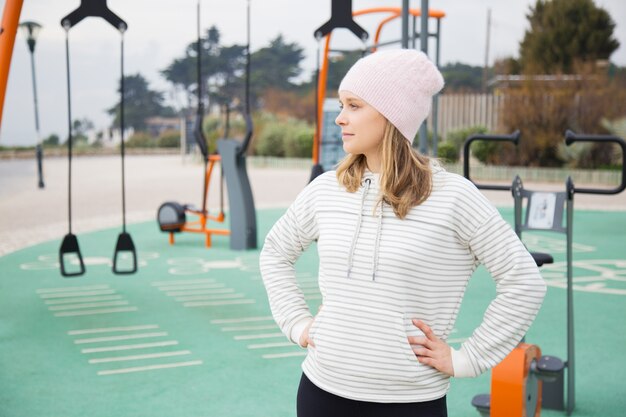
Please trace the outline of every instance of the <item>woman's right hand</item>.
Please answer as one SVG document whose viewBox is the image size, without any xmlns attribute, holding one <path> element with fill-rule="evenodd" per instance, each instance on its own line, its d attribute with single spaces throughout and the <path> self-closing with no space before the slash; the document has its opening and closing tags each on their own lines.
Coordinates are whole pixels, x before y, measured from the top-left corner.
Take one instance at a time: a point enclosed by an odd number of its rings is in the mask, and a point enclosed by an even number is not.
<svg viewBox="0 0 626 417">
<path fill-rule="evenodd" d="M 304 348 L 307 348 L 310 344 L 310 346 L 315 347 L 314 341 L 311 339 L 309 335 L 309 331 L 311 327 L 315 320 L 314 318 L 305 328 L 300 337 L 299 342 L 300 346 Z"/>
<path fill-rule="evenodd" d="M 310 344 L 310 346 L 315 347 L 315 343 L 309 335 L 309 331 L 314 322 L 316 317 L 314 317 L 312 321 L 308 324 L 302 333 L 299 340 L 299 345 L 304 348 L 307 348 Z M 318 309 L 318 315 L 321 310 L 323 306 L 323 304 L 321 304 Z"/>
</svg>

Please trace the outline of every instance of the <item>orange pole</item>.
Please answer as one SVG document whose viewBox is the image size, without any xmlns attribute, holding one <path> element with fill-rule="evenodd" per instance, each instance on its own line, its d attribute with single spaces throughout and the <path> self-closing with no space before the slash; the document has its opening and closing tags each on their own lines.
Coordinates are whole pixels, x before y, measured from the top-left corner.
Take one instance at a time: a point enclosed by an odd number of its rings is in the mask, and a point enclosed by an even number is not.
<svg viewBox="0 0 626 417">
<path fill-rule="evenodd" d="M 329 65 L 328 60 L 328 56 L 330 45 L 331 35 L 330 33 L 326 36 L 326 40 L 324 50 L 324 57 L 321 69 L 320 70 L 319 80 L 317 88 L 318 100 L 316 132 L 313 148 L 313 164 L 319 164 L 319 150 L 321 142 L 321 125 L 323 117 L 323 105 L 326 93 L 326 85 Z"/>
<path fill-rule="evenodd" d="M 401 8 L 397 7 L 377 7 L 373 8 L 368 8 L 353 12 L 353 16 L 358 16 L 366 14 L 377 13 L 397 13 L 401 14 L 402 12 Z M 439 10 L 433 9 L 429 9 L 429 17 L 436 18 L 441 18 L 445 17 L 445 12 Z M 417 16 L 421 16 L 421 9 L 410 9 L 410 14 Z"/>
<path fill-rule="evenodd" d="M 384 25 L 400 16 L 399 14 L 394 14 L 385 19 L 380 22 L 377 28 L 374 40 L 374 45 L 371 52 L 373 53 L 377 50 L 377 46 L 380 39 L 381 32 Z"/>
<path fill-rule="evenodd" d="M 0 33 L 0 126 L 1 126 L 3 110 L 12 54 L 21 12 L 23 0 L 6 0 Z"/>
</svg>

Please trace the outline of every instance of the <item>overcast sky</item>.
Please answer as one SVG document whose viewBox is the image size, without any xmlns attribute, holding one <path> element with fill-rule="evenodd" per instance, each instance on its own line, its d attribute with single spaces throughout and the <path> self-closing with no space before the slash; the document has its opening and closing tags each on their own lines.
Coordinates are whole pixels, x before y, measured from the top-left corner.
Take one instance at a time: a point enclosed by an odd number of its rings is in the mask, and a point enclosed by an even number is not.
<svg viewBox="0 0 626 417">
<path fill-rule="evenodd" d="M 125 37 L 125 62 L 127 75 L 140 73 L 149 80 L 151 88 L 169 92 L 170 86 L 159 74 L 174 58 L 182 56 L 185 46 L 196 38 L 196 0 L 108 0 L 108 7 L 127 22 L 129 27 Z M 491 8 L 492 20 L 489 62 L 501 57 L 516 56 L 527 25 L 526 15 L 533 0 L 430 0 L 430 8 L 444 11 L 446 15 L 442 22 L 440 63 L 458 62 L 483 66 L 485 58 L 487 9 Z M 98 129 L 107 127 L 112 121 L 105 111 L 118 101 L 116 90 L 119 77 L 120 34 L 102 19 L 88 18 L 70 30 L 73 118 L 87 118 L 93 121 Z M 60 25 L 60 19 L 78 7 L 79 0 L 25 0 L 20 20 L 33 20 L 43 25 L 36 47 L 35 56 L 41 132 L 43 137 L 55 132 L 62 138 L 67 137 L 67 108 L 64 31 Z M 265 46 L 280 33 L 290 42 L 296 42 L 305 49 L 304 67 L 306 77 L 314 69 L 317 44 L 312 33 L 330 17 L 331 0 L 251 0 L 252 51 Z M 28 145 L 36 142 L 30 60 L 25 38 L 18 33 L 14 49 L 0 133 L 0 145 Z M 245 43 L 246 0 L 202 0 L 201 24 L 204 29 L 216 24 L 222 34 L 222 44 Z M 626 66 L 626 0 L 595 0 L 609 12 L 616 23 L 615 35 L 621 46 L 610 59 L 621 66 Z M 341 29 L 333 39 L 333 47 L 342 48 L 360 47 L 362 43 Z M 401 6 L 401 0 L 353 0 L 353 10 L 377 6 Z M 377 22 L 387 15 L 356 19 L 373 36 Z M 394 39 L 400 36 L 400 20 L 386 27 L 383 39 Z M 420 8 L 421 0 L 410 0 L 411 8 Z M 434 44 L 430 43 L 430 54 L 434 60 Z M 4 10 L 4 0 L 0 0 L 0 5 Z"/>
</svg>

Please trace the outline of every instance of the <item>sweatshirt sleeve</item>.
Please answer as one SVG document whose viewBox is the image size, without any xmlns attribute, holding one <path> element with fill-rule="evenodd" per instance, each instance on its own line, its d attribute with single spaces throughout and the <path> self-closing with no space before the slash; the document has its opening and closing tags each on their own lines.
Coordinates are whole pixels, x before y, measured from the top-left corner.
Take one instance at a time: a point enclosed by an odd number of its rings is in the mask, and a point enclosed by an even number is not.
<svg viewBox="0 0 626 417">
<path fill-rule="evenodd" d="M 538 312 L 546 292 L 546 286 L 532 257 L 512 229 L 494 208 L 492 213 L 479 225 L 469 239 L 469 247 L 476 259 L 486 267 L 496 284 L 496 297 L 489 305 L 484 315 L 482 322 L 469 339 L 464 342 L 459 350 L 451 351 L 455 377 L 471 377 L 476 376 L 495 366 L 506 357 L 524 336 Z"/>
<path fill-rule="evenodd" d="M 307 324 L 312 320 L 312 315 L 305 301 L 304 296 L 296 281 L 295 264 L 302 252 L 308 248 L 312 242 L 318 238 L 318 231 L 314 209 L 314 198 L 315 180 L 303 190 L 286 212 L 274 225 L 266 237 L 264 245 L 260 255 L 260 270 L 267 293 L 273 317 L 283 333 L 293 342 L 298 344 L 299 338 Z"/>
</svg>

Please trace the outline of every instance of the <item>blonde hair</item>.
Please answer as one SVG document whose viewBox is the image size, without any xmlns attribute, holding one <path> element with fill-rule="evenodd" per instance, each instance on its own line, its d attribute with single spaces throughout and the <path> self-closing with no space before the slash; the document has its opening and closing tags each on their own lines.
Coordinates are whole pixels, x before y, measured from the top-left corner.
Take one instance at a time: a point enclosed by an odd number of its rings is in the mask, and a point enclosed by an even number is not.
<svg viewBox="0 0 626 417">
<path fill-rule="evenodd" d="M 432 189 L 432 174 L 428 158 L 420 154 L 412 148 L 411 144 L 398 130 L 394 125 L 387 121 L 380 146 L 381 158 L 380 197 L 379 203 L 384 201 L 392 207 L 395 215 L 403 220 L 411 208 L 421 204 L 429 197 Z M 345 187 L 348 192 L 356 192 L 360 187 L 364 172 L 367 167 L 365 154 L 348 154 L 338 165 L 336 173 L 339 182 Z"/>
</svg>

